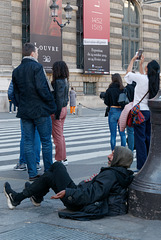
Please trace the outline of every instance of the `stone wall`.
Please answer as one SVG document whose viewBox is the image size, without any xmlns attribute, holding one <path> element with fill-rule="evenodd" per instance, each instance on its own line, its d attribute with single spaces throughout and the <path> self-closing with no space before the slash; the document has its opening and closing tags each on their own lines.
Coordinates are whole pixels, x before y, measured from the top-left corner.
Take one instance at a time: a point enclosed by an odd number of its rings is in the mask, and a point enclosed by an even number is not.
<svg viewBox="0 0 161 240">
<path fill-rule="evenodd" d="M 0 0 L 0 67 L 0 111 L 8 111 L 8 106 L 7 91 L 9 83 L 11 79 L 12 70 L 20 63 L 22 55 L 22 0 Z M 63 30 L 63 60 L 67 62 L 70 70 L 70 86 L 73 86 L 77 93 L 77 102 L 89 107 L 98 107 L 103 106 L 103 101 L 99 99 L 100 92 L 105 91 L 107 88 L 111 80 L 111 75 L 99 76 L 101 75 L 87 75 L 83 74 L 83 70 L 76 68 L 76 13 L 77 11 L 76 0 L 71 0 L 70 2 L 74 10 L 71 22 Z M 161 21 L 158 17 L 158 11 L 159 3 L 144 5 L 141 0 L 138 0 L 137 3 L 140 15 L 140 44 L 144 49 L 145 63 L 153 59 L 159 60 L 159 34 Z M 110 0 L 110 74 L 117 72 L 119 72 L 123 78 L 126 72 L 122 70 L 122 59 L 121 55 L 122 47 L 122 30 L 123 8 L 124 0 Z M 96 96 L 88 96 L 83 94 L 83 82 L 92 82 L 96 83 Z M 63 0 L 63 9 L 66 5 L 67 0 Z M 63 23 L 66 21 L 64 11 L 63 12 Z M 47 76 L 51 79 L 51 75 Z"/>
<path fill-rule="evenodd" d="M 11 30 L 12 24 L 11 2 L 10 0 L 3 0 L 5 1 L 0 1 L 0 111 L 3 111 L 7 109 L 8 105 L 8 101 L 6 98 L 6 89 L 8 89 L 9 82 L 11 78 L 12 64 L 12 34 Z"/>
</svg>

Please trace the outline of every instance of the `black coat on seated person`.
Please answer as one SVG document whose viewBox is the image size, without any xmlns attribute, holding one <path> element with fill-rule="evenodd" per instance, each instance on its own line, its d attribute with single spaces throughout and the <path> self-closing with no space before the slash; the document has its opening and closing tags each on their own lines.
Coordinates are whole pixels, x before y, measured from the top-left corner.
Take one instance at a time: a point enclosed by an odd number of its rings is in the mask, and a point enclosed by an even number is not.
<svg viewBox="0 0 161 240">
<path fill-rule="evenodd" d="M 11 199 L 8 203 L 9 208 L 12 209 L 18 205 L 26 198 L 32 198 L 36 204 L 40 205 L 41 201 L 43 201 L 43 197 L 49 192 L 50 188 L 59 196 L 63 192 L 61 200 L 66 207 L 70 210 L 74 211 L 74 213 L 64 212 L 59 212 L 59 216 L 63 218 L 68 218 L 80 220 L 85 220 L 96 219 L 101 218 L 105 216 L 113 216 L 125 214 L 127 213 L 128 187 L 132 181 L 133 177 L 133 172 L 127 169 L 131 165 L 133 158 L 132 151 L 127 148 L 119 146 L 120 147 L 115 147 L 114 153 L 112 153 L 109 157 L 111 161 L 110 167 L 105 167 L 101 168 L 100 172 L 92 179 L 86 180 L 81 182 L 77 185 L 75 184 L 69 175 L 65 166 L 61 162 L 57 162 L 53 163 L 48 171 L 47 171 L 31 184 L 27 183 L 26 182 L 25 187 L 22 192 L 18 193 L 12 190 L 9 183 L 5 183 L 5 194 L 8 200 Z"/>
</svg>

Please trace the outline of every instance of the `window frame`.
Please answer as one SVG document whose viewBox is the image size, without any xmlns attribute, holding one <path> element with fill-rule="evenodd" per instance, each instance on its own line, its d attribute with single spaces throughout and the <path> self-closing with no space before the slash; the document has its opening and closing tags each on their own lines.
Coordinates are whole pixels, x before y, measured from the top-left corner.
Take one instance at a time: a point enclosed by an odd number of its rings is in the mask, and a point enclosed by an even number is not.
<svg viewBox="0 0 161 240">
<path fill-rule="evenodd" d="M 96 94 L 96 90 L 97 86 L 96 87 L 96 82 L 83 82 L 83 91 L 84 95 L 93 96 L 97 95 Z"/>
<path fill-rule="evenodd" d="M 22 45 L 27 42 L 30 42 L 30 0 L 23 0 L 22 5 Z"/>
<path fill-rule="evenodd" d="M 77 60 L 76 58 L 77 63 L 76 64 L 78 69 L 84 69 L 84 53 L 83 36 L 83 0 L 77 0 L 78 12 L 77 10 L 76 21 L 76 32 L 77 36 L 76 34 L 77 41 L 76 39 L 77 47 L 76 45 L 77 53 Z"/>
<path fill-rule="evenodd" d="M 135 54 L 138 50 L 140 46 L 140 19 L 139 10 L 137 5 L 135 1 L 131 0 L 126 0 L 125 2 L 124 0 L 124 5 L 128 2 L 128 15 L 126 19 L 128 19 L 128 23 L 127 21 L 124 21 L 125 17 L 123 18 L 122 23 L 122 69 L 125 70 L 126 70 L 131 59 Z M 137 10 L 138 12 L 138 23 L 131 22 L 130 11 L 131 11 L 130 4 L 133 4 Z M 131 35 L 131 30 L 132 28 L 136 28 L 138 31 L 138 37 L 134 36 Z M 124 27 L 128 26 L 128 36 L 123 35 L 124 31 Z M 134 65 L 134 70 L 138 69 L 138 64 L 137 61 Z M 124 13 L 124 7 L 123 8 L 123 15 Z M 132 49 L 132 43 L 133 45 L 133 52 Z"/>
</svg>

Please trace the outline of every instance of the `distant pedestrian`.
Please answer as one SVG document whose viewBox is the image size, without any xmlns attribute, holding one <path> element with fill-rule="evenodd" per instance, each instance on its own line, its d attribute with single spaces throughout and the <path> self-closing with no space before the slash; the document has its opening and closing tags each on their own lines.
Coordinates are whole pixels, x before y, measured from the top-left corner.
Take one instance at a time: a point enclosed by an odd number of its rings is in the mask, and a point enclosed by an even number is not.
<svg viewBox="0 0 161 240">
<path fill-rule="evenodd" d="M 63 61 L 58 61 L 53 64 L 53 78 L 52 83 L 51 81 L 54 91 L 54 98 L 57 106 L 57 110 L 54 115 L 53 113 L 51 116 L 52 122 L 52 134 L 55 146 L 55 160 L 58 161 L 63 161 L 61 162 L 65 165 L 69 164 L 66 158 L 66 148 L 65 139 L 63 133 L 64 122 L 67 114 L 67 105 L 69 100 L 68 97 L 69 85 L 68 81 L 69 77 L 69 71 L 67 66 L 65 62 Z"/>
<path fill-rule="evenodd" d="M 116 73 L 112 75 L 112 81 L 107 90 L 106 90 L 104 103 L 110 108 L 108 118 L 109 125 L 111 136 L 110 142 L 111 144 L 111 150 L 113 151 L 115 147 L 116 143 L 117 127 L 118 127 L 119 132 L 121 139 L 121 146 L 126 146 L 126 139 L 125 130 L 124 132 L 120 132 L 118 121 L 122 111 L 122 109 L 118 102 L 119 94 L 123 92 L 124 87 L 122 83 L 122 79 L 120 75 L 121 74 Z"/>
<path fill-rule="evenodd" d="M 130 84 L 135 80 L 136 84 L 134 95 L 134 99 L 133 106 L 135 106 L 144 96 L 144 98 L 140 103 L 140 110 L 143 115 L 144 115 L 145 119 L 145 121 L 138 125 L 134 125 L 134 135 L 136 151 L 137 163 L 137 169 L 140 170 L 143 166 L 147 158 L 148 153 L 150 144 L 151 133 L 150 112 L 148 104 L 148 99 L 151 99 L 155 97 L 159 89 L 160 79 L 160 67 L 158 63 L 154 60 L 151 61 L 146 65 L 145 70 L 145 75 L 144 72 L 143 67 L 144 57 L 142 54 L 140 62 L 140 67 L 139 69 L 140 73 L 133 73 L 132 71 L 133 65 L 138 56 L 136 54 L 131 60 L 127 69 L 127 72 L 125 77 L 125 81 Z"/>
<path fill-rule="evenodd" d="M 9 99 L 9 113 L 16 113 L 16 105 L 12 102 L 13 101 Z M 13 111 L 12 108 L 12 104 L 13 106 Z"/>
<path fill-rule="evenodd" d="M 22 119 L 22 125 L 24 133 L 24 150 L 29 176 L 29 180 L 33 181 L 39 177 L 37 173 L 36 163 L 36 159 L 34 151 L 34 146 L 35 128 L 37 127 L 40 137 L 42 145 L 42 152 L 45 172 L 49 169 L 52 163 L 52 148 L 51 135 L 52 127 L 50 115 L 56 111 L 56 105 L 53 96 L 51 92 L 51 87 L 49 82 L 47 78 L 42 65 L 38 61 L 38 50 L 33 44 L 29 43 L 25 43 L 23 47 L 23 58 L 21 64 L 13 71 L 12 78 L 14 89 L 14 93 L 16 101 L 18 104 L 18 110 L 17 117 Z"/>
<path fill-rule="evenodd" d="M 9 107 L 9 113 L 12 113 L 12 104 L 13 106 L 13 111 L 15 114 L 16 110 L 16 102 L 14 101 L 13 88 L 13 83 L 11 79 L 11 81 L 8 89 L 8 93 Z"/>
<path fill-rule="evenodd" d="M 71 114 L 75 114 L 76 102 L 76 92 L 75 92 L 73 87 L 71 87 L 70 96 L 70 112 Z"/>
<path fill-rule="evenodd" d="M 19 171 L 23 171 L 27 170 L 26 163 L 27 165 L 24 152 L 24 133 L 21 121 L 20 119 L 21 130 L 21 134 L 20 147 L 20 155 L 19 160 L 15 167 L 14 166 L 14 170 Z M 34 150 L 36 158 L 36 166 L 38 171 L 41 170 L 40 161 L 40 157 L 41 145 L 39 133 L 38 132 L 36 127 L 35 129 L 34 146 Z"/>
</svg>

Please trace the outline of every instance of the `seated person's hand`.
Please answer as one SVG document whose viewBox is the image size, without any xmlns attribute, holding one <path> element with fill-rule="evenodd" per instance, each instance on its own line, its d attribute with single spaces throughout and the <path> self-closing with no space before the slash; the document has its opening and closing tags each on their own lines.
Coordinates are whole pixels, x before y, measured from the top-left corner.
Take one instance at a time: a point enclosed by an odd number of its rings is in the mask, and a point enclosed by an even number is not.
<svg viewBox="0 0 161 240">
<path fill-rule="evenodd" d="M 52 198 L 50 199 L 62 199 L 65 195 L 66 191 L 65 193 L 65 190 L 63 190 L 61 191 L 55 195 L 50 197 Z"/>
</svg>

